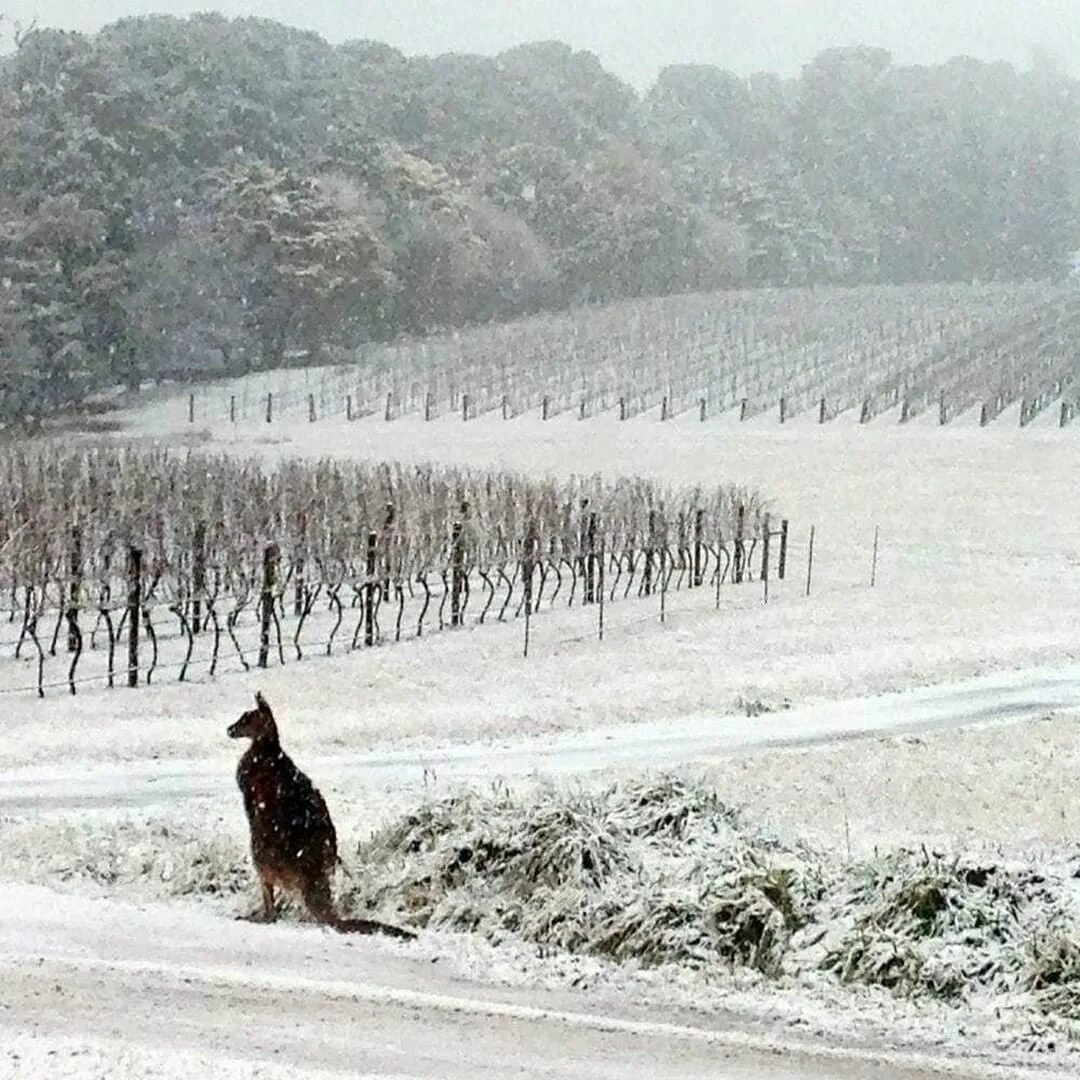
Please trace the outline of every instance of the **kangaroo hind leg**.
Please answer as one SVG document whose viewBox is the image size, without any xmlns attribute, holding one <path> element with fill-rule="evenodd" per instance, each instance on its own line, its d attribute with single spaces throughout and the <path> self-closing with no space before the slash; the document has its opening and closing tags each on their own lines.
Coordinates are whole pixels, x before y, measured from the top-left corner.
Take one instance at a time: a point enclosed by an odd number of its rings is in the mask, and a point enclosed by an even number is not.
<svg viewBox="0 0 1080 1080">
<path fill-rule="evenodd" d="M 308 878 L 302 883 L 302 895 L 305 905 L 312 916 L 319 923 L 332 926 L 336 924 L 337 918 L 333 905 L 330 878 L 329 873 L 324 872 Z"/>
<path fill-rule="evenodd" d="M 263 869 L 258 868 L 261 891 L 261 906 L 247 916 L 240 916 L 242 920 L 260 923 L 271 923 L 276 921 L 277 911 L 273 876 Z"/>
</svg>

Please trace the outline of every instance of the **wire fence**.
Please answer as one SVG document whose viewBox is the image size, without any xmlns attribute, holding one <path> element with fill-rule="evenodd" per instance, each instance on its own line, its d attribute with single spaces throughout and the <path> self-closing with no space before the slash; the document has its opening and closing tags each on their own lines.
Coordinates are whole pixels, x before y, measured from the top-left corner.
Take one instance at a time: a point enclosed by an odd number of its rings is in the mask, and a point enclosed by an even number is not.
<svg viewBox="0 0 1080 1080">
<path fill-rule="evenodd" d="M 557 609 L 591 609 L 596 615 L 596 636 L 604 638 L 606 609 L 615 603 L 652 601 L 655 610 L 638 622 L 667 621 L 669 596 L 702 593 L 719 610 L 726 589 L 758 587 L 768 601 L 770 582 L 787 577 L 789 522 L 765 520 L 755 533 L 680 547 L 661 545 L 612 552 L 604 539 L 586 543 L 580 555 L 546 559 L 527 544 L 520 560 L 468 566 L 464 546 L 452 551 L 445 569 L 410 580 L 370 577 L 356 581 L 269 580 L 259 598 L 190 596 L 181 604 L 138 600 L 138 607 L 89 610 L 97 619 L 91 630 L 72 626 L 72 610 L 54 610 L 47 634 L 31 620 L 0 646 L 0 659 L 36 664 L 36 680 L 0 687 L 0 695 L 34 694 L 40 697 L 58 689 L 74 695 L 85 686 L 143 686 L 167 678 L 183 682 L 202 670 L 208 677 L 301 661 L 315 654 L 330 656 L 422 639 L 438 633 L 497 623 L 523 624 L 523 654 L 528 656 L 533 620 Z M 590 632 L 559 639 L 563 644 L 586 639 Z M 64 678 L 49 674 L 66 667 Z"/>
</svg>

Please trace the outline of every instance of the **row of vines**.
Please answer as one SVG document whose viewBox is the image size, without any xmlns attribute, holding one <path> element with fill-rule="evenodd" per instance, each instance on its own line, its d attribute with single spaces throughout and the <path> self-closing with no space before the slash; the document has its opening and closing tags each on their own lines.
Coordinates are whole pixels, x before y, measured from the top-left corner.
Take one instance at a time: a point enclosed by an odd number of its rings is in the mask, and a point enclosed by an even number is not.
<svg viewBox="0 0 1080 1080">
<path fill-rule="evenodd" d="M 1080 295 L 1072 288 L 1044 283 L 987 284 L 755 290 L 624 302 L 388 344 L 371 344 L 339 366 L 255 375 L 189 396 L 187 417 L 193 422 L 272 420 L 282 417 L 415 418 L 537 415 L 590 417 L 605 412 L 624 420 L 654 410 L 665 420 L 688 412 L 703 421 L 730 411 L 744 419 L 771 412 L 783 421 L 804 413 L 823 423 L 851 410 L 863 423 L 892 408 L 903 422 L 930 411 L 943 424 L 972 409 L 984 425 L 1020 401 L 1022 426 L 1060 399 L 1062 426 L 1073 418 L 1080 379 L 1073 343 L 1080 324 Z"/>
<path fill-rule="evenodd" d="M 672 489 L 636 478 L 607 482 L 596 476 L 534 482 L 509 473 L 421 466 L 292 461 L 270 470 L 256 461 L 135 447 L 50 445 L 0 451 L 0 611 L 8 632 L 0 635 L 0 659 L 14 661 L 15 677 L 0 675 L 0 689 L 69 689 L 87 683 L 140 685 L 167 671 L 180 680 L 296 659 L 415 638 L 443 629 L 532 616 L 555 605 L 599 604 L 687 589 L 737 584 L 768 575 L 770 562 L 783 574 L 788 526 L 770 517 L 760 494 L 735 487 Z M 33 686 L 23 673 L 27 663 L 37 668 Z M 47 675 L 54 665 L 64 666 L 59 678 Z"/>
</svg>

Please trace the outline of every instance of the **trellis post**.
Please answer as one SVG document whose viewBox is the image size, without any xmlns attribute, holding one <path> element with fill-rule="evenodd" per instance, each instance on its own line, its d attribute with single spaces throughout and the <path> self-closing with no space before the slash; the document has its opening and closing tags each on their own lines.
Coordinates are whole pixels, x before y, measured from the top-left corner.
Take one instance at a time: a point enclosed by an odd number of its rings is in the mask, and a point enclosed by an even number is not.
<svg viewBox="0 0 1080 1080">
<path fill-rule="evenodd" d="M 277 575 L 278 549 L 275 544 L 271 543 L 264 548 L 263 559 L 263 577 L 261 597 L 261 619 L 258 667 L 265 670 L 268 666 L 273 617 L 274 591 Z"/>
<path fill-rule="evenodd" d="M 378 536 L 375 531 L 369 531 L 367 539 L 366 564 L 365 569 L 366 575 L 364 591 L 364 621 L 365 631 L 364 636 L 365 646 L 372 647 L 375 643 L 375 625 L 374 604 L 376 584 L 375 579 L 377 568 L 377 552 Z"/>
<path fill-rule="evenodd" d="M 135 688 L 139 685 L 139 630 L 141 606 L 142 551 L 132 545 L 128 551 L 127 577 L 128 581 L 127 610 L 128 644 L 128 687 Z"/>
</svg>

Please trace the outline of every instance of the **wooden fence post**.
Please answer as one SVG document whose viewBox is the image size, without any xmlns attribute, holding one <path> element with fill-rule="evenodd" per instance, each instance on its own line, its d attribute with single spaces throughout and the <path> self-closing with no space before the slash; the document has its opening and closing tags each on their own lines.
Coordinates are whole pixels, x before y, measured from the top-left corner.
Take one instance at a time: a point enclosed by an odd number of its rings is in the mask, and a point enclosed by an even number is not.
<svg viewBox="0 0 1080 1080">
<path fill-rule="evenodd" d="M 431 421 L 432 417 L 432 409 L 433 403 L 431 391 L 425 393 L 424 416 L 424 421 Z"/>
<path fill-rule="evenodd" d="M 596 600 L 596 548 L 597 516 L 595 512 L 588 513 L 585 540 L 585 585 L 584 600 L 585 604 L 593 604 Z M 588 504 L 588 500 L 583 500 L 583 510 Z"/>
<path fill-rule="evenodd" d="M 645 562 L 643 573 L 643 592 L 645 596 L 652 596 L 654 561 L 656 542 L 656 530 L 657 512 L 651 508 L 648 515 L 648 534 L 646 543 Z"/>
<path fill-rule="evenodd" d="M 546 421 L 549 419 L 549 411 L 550 403 L 549 398 L 546 394 L 542 400 L 542 419 Z"/>
<path fill-rule="evenodd" d="M 451 563 L 451 626 L 460 627 L 463 621 L 462 600 L 465 589 L 465 559 L 464 526 L 462 521 L 457 521 L 452 528 Z M 463 502 L 462 509 L 463 517 L 468 513 L 468 504 Z"/>
<path fill-rule="evenodd" d="M 128 686 L 135 689 L 138 685 L 139 673 L 139 629 L 141 614 L 141 590 L 142 552 L 133 546 L 128 551 L 127 577 L 128 581 L 127 612 L 128 640 Z"/>
<path fill-rule="evenodd" d="M 872 565 L 870 583 L 871 588 L 876 587 L 876 577 L 878 557 L 879 541 L 880 528 L 875 525 L 872 560 Z"/>
<path fill-rule="evenodd" d="M 824 424 L 827 420 L 827 406 L 826 399 L 824 396 L 820 399 L 819 406 L 819 417 L 818 415 L 819 424 Z"/>
<path fill-rule="evenodd" d="M 736 525 L 736 533 L 734 541 L 734 555 L 733 580 L 735 584 L 742 584 L 744 575 L 744 552 L 745 506 L 739 504 L 737 508 Z"/>
<path fill-rule="evenodd" d="M 307 521 L 306 514 L 302 512 L 297 517 L 297 533 L 301 545 L 297 553 L 294 553 L 295 562 L 294 579 L 293 612 L 295 617 L 299 617 L 305 614 L 305 608 L 307 603 L 305 571 L 305 556 L 304 544 L 307 528 Z"/>
<path fill-rule="evenodd" d="M 71 545 L 69 555 L 69 566 L 68 631 L 67 646 L 69 654 L 77 652 L 81 648 L 80 636 L 77 625 L 82 582 L 82 530 L 80 525 L 76 523 L 71 527 Z"/>
<path fill-rule="evenodd" d="M 523 656 L 528 657 L 531 633 L 531 622 L 533 611 L 533 582 L 538 544 L 538 536 L 535 522 L 531 522 L 527 528 L 524 556 L 522 564 L 522 572 L 525 595 L 525 622 Z"/>
<path fill-rule="evenodd" d="M 741 398 L 740 413 L 739 421 L 744 421 L 747 419 L 749 406 L 748 398 Z"/>
<path fill-rule="evenodd" d="M 346 418 L 350 423 L 353 419 L 353 398 L 351 394 L 347 394 L 346 397 Z"/>
<path fill-rule="evenodd" d="M 668 541 L 669 535 L 667 519 L 661 514 L 657 514 L 658 522 L 655 534 L 659 542 L 659 564 L 660 618 L 661 624 L 666 624 L 666 603 L 668 579 L 667 565 L 668 553 Z"/>
<path fill-rule="evenodd" d="M 504 420 L 508 419 L 509 411 L 508 395 L 504 394 L 502 396 L 501 403 L 502 419 Z"/>
<path fill-rule="evenodd" d="M 236 421 L 236 395 L 230 395 L 230 422 L 235 423 Z"/>
<path fill-rule="evenodd" d="M 462 418 L 463 421 L 467 421 L 470 417 L 469 415 L 470 397 L 468 393 L 463 393 L 461 398 Z"/>
<path fill-rule="evenodd" d="M 381 558 L 382 599 L 388 602 L 391 594 L 391 579 L 395 568 L 392 561 L 395 549 L 395 542 L 396 508 L 393 502 L 386 502 L 382 533 Z M 396 640 L 400 641 L 400 628 L 397 629 Z"/>
<path fill-rule="evenodd" d="M 192 424 L 194 423 L 195 415 L 195 397 L 194 393 L 189 393 L 188 408 L 188 422 Z"/>
<path fill-rule="evenodd" d="M 667 555 L 666 537 L 662 539 L 659 551 L 660 597 L 660 621 L 662 625 L 666 623 L 666 613 L 667 573 L 666 569 Z"/>
<path fill-rule="evenodd" d="M 192 567 L 192 586 L 193 590 L 192 605 L 192 629 L 194 634 L 199 634 L 202 629 L 202 598 L 205 594 L 206 580 L 206 543 L 207 525 L 205 521 L 201 520 L 196 523 L 193 538 Z"/>
<path fill-rule="evenodd" d="M 274 591 L 277 575 L 278 549 L 275 544 L 271 543 L 264 548 L 263 563 L 263 578 L 261 598 L 261 622 L 258 667 L 264 670 L 268 665 L 273 617 Z"/>
<path fill-rule="evenodd" d="M 272 423 L 273 407 L 273 394 L 268 392 L 266 399 L 266 406 L 265 417 L 266 423 Z"/>
<path fill-rule="evenodd" d="M 315 395 L 312 393 L 308 393 L 308 416 L 309 422 L 315 422 L 316 418 L 316 410 Z"/>
<path fill-rule="evenodd" d="M 808 559 L 806 583 L 805 594 L 808 598 L 811 594 L 812 575 L 814 556 L 815 528 L 812 524 L 810 531 L 808 553 Z"/>
<path fill-rule="evenodd" d="M 707 399 L 703 397 L 699 399 L 699 419 L 702 423 L 706 420 L 707 410 Z"/>
<path fill-rule="evenodd" d="M 377 550 L 378 536 L 376 532 L 370 531 L 367 538 L 364 596 L 364 621 L 365 631 L 364 638 L 365 646 L 372 647 L 375 643 L 375 625 L 374 604 L 376 584 L 375 577 L 377 570 Z"/>
<path fill-rule="evenodd" d="M 695 587 L 702 587 L 703 581 L 704 567 L 703 563 L 704 547 L 704 521 L 705 511 L 699 507 L 695 512 L 693 568 L 693 583 Z"/>
<path fill-rule="evenodd" d="M 763 523 L 763 539 L 761 572 L 764 602 L 768 604 L 769 594 L 769 574 L 771 527 L 770 517 L 766 513 Z"/>
<path fill-rule="evenodd" d="M 599 591 L 598 596 L 598 640 L 603 641 L 605 629 L 605 579 L 606 545 L 605 538 L 602 537 L 600 543 L 597 583 Z"/>
<path fill-rule="evenodd" d="M 782 519 L 780 537 L 780 544 L 778 564 L 778 580 L 782 581 L 785 580 L 789 529 L 789 523 L 788 519 Z"/>
<path fill-rule="evenodd" d="M 627 405 L 625 396 L 620 396 L 619 401 L 619 417 L 620 421 L 625 421 L 627 418 Z"/>
<path fill-rule="evenodd" d="M 779 420 L 780 424 L 784 424 L 786 419 L 786 397 L 782 395 L 779 399 Z"/>
</svg>

